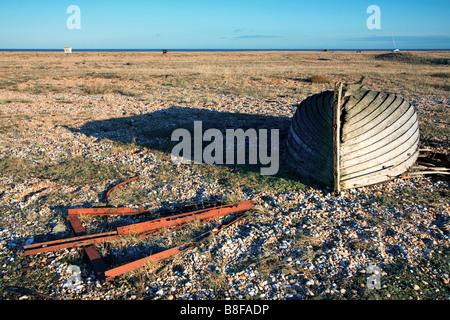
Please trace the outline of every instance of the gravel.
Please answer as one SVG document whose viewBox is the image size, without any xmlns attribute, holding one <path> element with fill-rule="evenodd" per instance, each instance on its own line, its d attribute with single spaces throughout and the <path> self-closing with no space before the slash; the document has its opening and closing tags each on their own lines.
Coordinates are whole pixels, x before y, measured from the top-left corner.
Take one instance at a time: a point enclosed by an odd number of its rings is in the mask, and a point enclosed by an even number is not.
<svg viewBox="0 0 450 320">
<path fill-rule="evenodd" d="M 65 215 L 69 207 L 88 207 L 99 201 L 99 196 L 113 181 L 92 185 L 71 186 L 55 181 L 31 177 L 21 181 L 12 176 L 0 175 L 1 228 L 0 233 L 0 257 L 3 262 L 1 285 L 6 285 L 13 280 L 13 273 L 6 265 L 19 259 L 30 269 L 36 262 L 57 278 L 46 288 L 46 293 L 61 299 L 238 299 L 301 299 L 315 297 L 354 297 L 345 284 L 366 276 L 370 264 L 382 269 L 401 261 L 413 264 L 423 259 L 432 259 L 433 255 L 449 249 L 450 224 L 448 199 L 434 204 L 409 202 L 404 189 L 420 192 L 444 192 L 449 189 L 448 180 L 430 176 L 398 179 L 384 184 L 347 190 L 336 196 L 330 189 L 311 186 L 304 191 L 275 192 L 244 189 L 240 197 L 255 201 L 256 209 L 245 221 L 218 234 L 199 247 L 175 257 L 158 270 L 137 271 L 123 276 L 115 283 L 102 283 L 96 280 L 89 265 L 83 260 L 81 250 L 75 249 L 40 254 L 33 258 L 20 258 L 22 246 L 47 237 L 69 236 Z M 153 177 L 165 164 L 154 151 L 138 147 L 116 148 L 108 137 L 115 136 L 120 142 L 131 138 L 131 133 L 139 131 L 139 125 L 133 129 L 113 128 L 107 133 L 98 132 L 88 135 L 74 129 L 81 128 L 89 121 L 98 121 L 164 111 L 171 113 L 173 105 L 160 100 L 148 101 L 117 95 L 92 95 L 88 96 L 53 93 L 45 96 L 5 91 L 0 91 L 4 98 L 29 100 L 33 103 L 10 103 L 2 106 L 1 114 L 3 118 L 26 116 L 24 127 L 2 133 L 0 143 L 0 158 L 13 157 L 32 160 L 37 163 L 56 163 L 66 158 L 78 156 L 104 164 L 120 164 L 142 176 L 133 184 L 150 199 L 139 205 L 156 210 L 162 201 L 151 193 L 158 192 L 168 195 L 164 203 L 181 203 L 187 200 L 227 199 L 233 192 L 222 187 L 218 181 L 207 179 L 189 166 L 175 184 L 152 185 Z M 190 108 L 291 118 L 298 100 L 286 98 L 267 101 L 263 99 L 223 96 L 217 96 L 215 102 L 207 104 L 193 103 L 182 106 L 187 114 Z M 100 251 L 109 254 L 109 260 L 120 259 L 127 250 L 116 250 L 103 246 Z M 60 199 L 57 205 L 45 202 L 45 197 L 55 193 L 71 195 L 70 200 Z M 167 233 L 158 245 L 162 249 L 175 244 L 176 233 Z M 436 270 L 430 272 L 442 282 L 444 292 L 448 289 L 449 275 Z M 387 195 L 401 206 L 387 206 L 374 200 L 378 195 Z M 448 103 L 424 98 L 413 100 L 417 107 Z M 155 243 L 148 239 L 147 246 L 141 245 L 136 254 L 145 255 L 148 248 L 155 250 Z M 104 221 L 87 222 L 90 228 L 101 228 Z M 81 276 L 73 282 L 75 267 L 81 268 Z M 412 284 L 413 289 L 419 291 L 424 284 Z M 137 145 L 149 142 L 138 136 Z M 391 276 L 382 271 L 381 279 Z M 124 222 L 134 222 L 133 218 L 126 218 Z"/>
</svg>

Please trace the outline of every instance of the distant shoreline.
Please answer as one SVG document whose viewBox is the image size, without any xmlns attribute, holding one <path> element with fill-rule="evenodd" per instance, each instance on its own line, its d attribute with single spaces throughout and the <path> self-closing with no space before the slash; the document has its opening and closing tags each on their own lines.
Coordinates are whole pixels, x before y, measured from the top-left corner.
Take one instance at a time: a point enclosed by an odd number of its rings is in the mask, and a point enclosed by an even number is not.
<svg viewBox="0 0 450 320">
<path fill-rule="evenodd" d="M 309 52 L 323 52 L 327 50 L 329 52 L 350 52 L 359 51 L 363 52 L 380 51 L 392 51 L 392 49 L 166 49 L 170 52 L 266 52 L 278 52 L 288 51 Z M 72 49 L 72 52 L 162 52 L 163 49 Z M 0 52 L 63 52 L 63 48 L 59 49 L 0 49 Z M 402 49 L 399 51 L 450 51 L 450 49 Z"/>
</svg>

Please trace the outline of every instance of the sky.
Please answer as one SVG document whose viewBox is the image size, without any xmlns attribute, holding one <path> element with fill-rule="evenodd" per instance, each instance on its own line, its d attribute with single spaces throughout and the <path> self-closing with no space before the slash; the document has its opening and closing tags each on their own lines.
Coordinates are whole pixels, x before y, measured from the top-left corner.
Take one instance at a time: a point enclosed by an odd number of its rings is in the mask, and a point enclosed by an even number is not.
<svg viewBox="0 0 450 320">
<path fill-rule="evenodd" d="M 56 49 L 68 46 L 78 49 L 361 49 L 393 49 L 392 34 L 398 49 L 450 49 L 450 0 L 367 0 L 308 0 L 237 0 L 145 0 L 109 1 L 99 0 L 16 0 L 12 1 L 0 0 L 0 49 Z M 81 12 L 74 20 L 73 11 L 67 12 L 67 7 L 77 5 Z M 379 9 L 379 15 L 374 11 L 366 12 L 370 5 L 376 5 Z M 79 28 L 68 28 L 67 20 L 72 24 L 79 21 Z M 379 28 L 372 28 L 377 21 Z M 373 25 L 368 28 L 368 19 Z"/>
</svg>

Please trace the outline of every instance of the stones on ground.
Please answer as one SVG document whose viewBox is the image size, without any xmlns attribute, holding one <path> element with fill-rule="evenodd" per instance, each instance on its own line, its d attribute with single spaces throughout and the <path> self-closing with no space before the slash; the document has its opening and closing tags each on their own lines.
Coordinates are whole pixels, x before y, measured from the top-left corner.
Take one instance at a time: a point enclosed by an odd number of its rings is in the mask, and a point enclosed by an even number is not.
<svg viewBox="0 0 450 320">
<path fill-rule="evenodd" d="M 53 282 L 49 293 L 61 298 L 86 299 L 130 299 L 142 297 L 165 299 L 205 299 L 234 298 L 291 299 L 332 294 L 345 295 L 351 294 L 348 289 L 340 287 L 341 282 L 371 276 L 365 271 L 370 264 L 383 268 L 399 261 L 409 262 L 421 259 L 428 259 L 442 248 L 449 248 L 449 202 L 422 204 L 403 200 L 405 187 L 414 192 L 444 192 L 449 189 L 448 181 L 431 177 L 417 177 L 409 179 L 400 179 L 381 185 L 348 190 L 336 197 L 330 189 L 310 188 L 306 191 L 288 192 L 239 190 L 241 198 L 254 200 L 258 208 L 244 223 L 231 227 L 206 242 L 204 246 L 176 257 L 156 271 L 151 268 L 124 275 L 119 285 L 103 284 L 96 280 L 88 264 L 79 266 L 79 271 L 66 263 L 82 256 L 82 251 L 75 249 L 40 255 L 32 260 L 59 277 L 59 282 Z M 167 163 L 149 149 L 116 148 L 113 139 L 132 142 L 135 132 L 137 144 L 151 141 L 137 134 L 145 121 L 139 118 L 125 129 L 117 127 L 104 131 L 94 127 L 91 135 L 67 129 L 68 126 L 79 128 L 93 119 L 83 118 L 73 124 L 72 116 L 84 114 L 88 104 L 95 120 L 105 120 L 124 117 L 123 113 L 141 115 L 164 111 L 168 117 L 174 110 L 162 100 L 149 102 L 117 96 L 107 102 L 99 98 L 65 94 L 72 101 L 62 115 L 60 105 L 52 103 L 54 98 L 8 92 L 8 98 L 15 94 L 35 102 L 2 105 L 3 115 L 20 114 L 29 118 L 29 132 L 5 132 L 0 143 L 0 156 L 31 160 L 40 163 L 57 163 L 64 159 L 77 156 L 103 164 L 123 164 L 132 172 L 141 173 L 141 179 L 132 183 L 141 194 L 138 202 L 131 204 L 154 210 L 190 201 L 199 202 L 211 199 L 226 199 L 234 191 L 223 187 L 223 182 L 202 175 L 192 167 L 183 167 L 174 180 L 156 181 L 155 176 L 168 168 Z M 5 257 L 4 269 L 15 261 L 17 251 L 25 244 L 36 242 L 36 235 L 66 232 L 64 208 L 86 206 L 100 201 L 99 196 L 112 181 L 91 185 L 70 186 L 60 182 L 30 176 L 20 180 L 3 174 L 0 178 L 2 209 L 0 239 L 0 254 Z M 279 98 L 276 104 L 264 100 L 218 96 L 215 104 L 197 105 L 196 109 L 239 112 L 250 114 L 291 117 L 298 101 L 287 98 Z M 144 255 L 157 246 L 150 239 L 142 244 L 100 248 L 116 263 Z M 85 222 L 88 230 L 102 230 L 112 223 L 135 223 L 135 217 L 110 218 L 106 224 L 93 219 Z M 160 238 L 159 246 L 169 247 L 178 243 L 180 234 L 174 231 Z M 416 101 L 418 107 L 440 103 L 426 98 Z M 445 285 L 450 281 L 448 274 L 436 273 L 436 277 Z M 382 200 L 391 200 L 401 206 L 384 206 Z M 190 120 L 189 105 L 182 115 Z M 139 291 L 132 283 L 141 278 Z M 415 283 L 412 288 L 420 293 L 421 285 Z M 44 110 L 51 116 L 37 117 Z"/>
</svg>

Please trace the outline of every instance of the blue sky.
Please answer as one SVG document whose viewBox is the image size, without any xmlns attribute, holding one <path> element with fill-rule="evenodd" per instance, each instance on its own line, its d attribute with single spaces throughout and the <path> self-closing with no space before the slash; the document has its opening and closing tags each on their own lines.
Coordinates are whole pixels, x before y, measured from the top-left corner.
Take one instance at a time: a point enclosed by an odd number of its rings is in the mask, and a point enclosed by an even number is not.
<svg viewBox="0 0 450 320">
<path fill-rule="evenodd" d="M 450 49 L 450 0 L 370 0 L 332 0 L 303 1 L 299 0 L 239 0 L 204 0 L 114 1 L 56 0 L 52 1 L 38 0 L 20 0 L 10 1 L 2 0 L 0 4 L 0 49 L 32 49 L 59 48 L 66 46 L 89 49 L 249 49 L 393 49 L 391 32 L 395 34 L 396 46 L 401 49 Z M 71 16 L 66 11 L 70 5 L 77 5 L 80 9 L 81 29 L 67 29 L 66 21 Z M 381 29 L 368 29 L 366 23 L 371 14 L 365 12 L 370 5 L 377 5 L 380 9 Z"/>
</svg>

